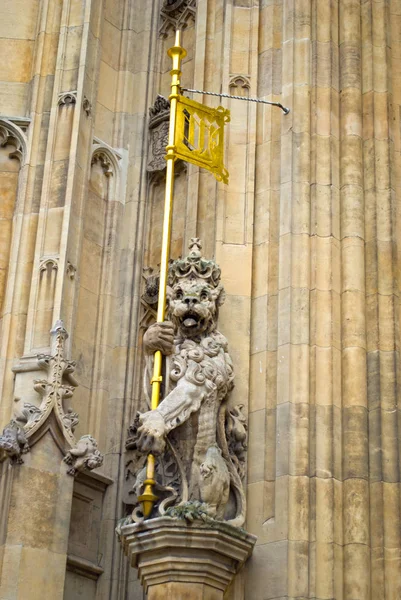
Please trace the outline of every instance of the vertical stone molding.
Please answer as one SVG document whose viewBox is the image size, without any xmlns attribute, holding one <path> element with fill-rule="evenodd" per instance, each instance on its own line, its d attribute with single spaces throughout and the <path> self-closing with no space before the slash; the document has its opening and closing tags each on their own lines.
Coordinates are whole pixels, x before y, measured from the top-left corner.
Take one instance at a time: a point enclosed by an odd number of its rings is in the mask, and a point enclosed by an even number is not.
<svg viewBox="0 0 401 600">
<path fill-rule="evenodd" d="M 21 170 L 24 166 L 27 152 L 27 145 L 25 135 L 21 128 L 14 124 L 11 120 L 0 117 L 0 242 L 1 246 L 0 257 L 0 324 L 3 314 L 6 286 L 10 270 L 9 266 L 13 229 L 12 224 L 15 214 L 15 210 L 18 205 L 18 194 L 21 187 Z"/>
</svg>

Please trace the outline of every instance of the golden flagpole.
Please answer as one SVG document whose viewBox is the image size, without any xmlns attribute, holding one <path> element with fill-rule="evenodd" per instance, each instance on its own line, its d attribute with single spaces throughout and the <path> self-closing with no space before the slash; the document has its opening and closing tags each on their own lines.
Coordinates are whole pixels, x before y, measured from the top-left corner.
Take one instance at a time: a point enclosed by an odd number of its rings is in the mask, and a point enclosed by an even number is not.
<svg viewBox="0 0 401 600">
<path fill-rule="evenodd" d="M 167 162 L 162 242 L 157 317 L 157 322 L 163 322 L 165 318 L 166 302 L 166 297 L 172 217 L 174 182 L 174 169 L 176 157 L 176 134 L 177 102 L 179 97 L 181 69 L 181 60 L 186 56 L 186 52 L 181 46 L 181 32 L 177 29 L 173 48 L 169 48 L 168 55 L 172 58 L 171 83 L 169 132 L 166 158 Z M 155 483 L 155 457 L 149 453 L 147 461 L 147 468 L 144 492 L 138 499 L 142 505 L 142 511 L 145 518 L 150 516 L 155 502 L 158 498 L 153 491 Z M 157 409 L 160 398 L 160 390 L 162 379 L 162 354 L 159 350 L 154 353 L 154 365 L 152 381 L 151 410 Z"/>
</svg>

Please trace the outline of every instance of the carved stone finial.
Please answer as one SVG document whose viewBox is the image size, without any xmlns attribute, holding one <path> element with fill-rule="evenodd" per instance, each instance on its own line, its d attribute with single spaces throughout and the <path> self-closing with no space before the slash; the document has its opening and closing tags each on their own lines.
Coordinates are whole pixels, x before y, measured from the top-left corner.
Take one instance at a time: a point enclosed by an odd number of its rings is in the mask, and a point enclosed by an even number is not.
<svg viewBox="0 0 401 600">
<path fill-rule="evenodd" d="M 71 398 L 78 384 L 73 377 L 76 363 L 66 358 L 65 345 L 68 335 L 62 320 L 57 320 L 50 332 L 50 354 L 38 354 L 37 359 L 39 367 L 45 371 L 47 376 L 41 379 L 34 380 L 34 389 L 41 397 L 40 405 L 21 402 L 18 398 L 13 418 L 4 430 L 0 440 L 0 448 L 14 462 L 23 463 L 21 455 L 29 450 L 29 439 L 35 441 L 40 435 L 35 436 L 43 427 L 47 427 L 48 420 L 54 415 L 50 422 L 50 430 L 52 431 L 54 419 L 58 427 L 56 438 L 65 456 L 65 462 L 71 466 L 67 473 L 73 474 L 84 469 L 93 469 L 102 465 L 103 458 L 97 448 L 97 442 L 91 435 L 84 436 L 77 442 L 74 435 L 74 431 L 79 421 L 79 415 L 69 407 L 65 407 L 65 401 Z"/>
</svg>

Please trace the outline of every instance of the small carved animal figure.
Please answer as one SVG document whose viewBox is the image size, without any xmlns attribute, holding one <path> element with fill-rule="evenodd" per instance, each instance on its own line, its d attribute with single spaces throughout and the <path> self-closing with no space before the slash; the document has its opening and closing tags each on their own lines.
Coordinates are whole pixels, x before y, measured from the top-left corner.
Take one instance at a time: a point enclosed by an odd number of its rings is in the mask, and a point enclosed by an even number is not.
<svg viewBox="0 0 401 600">
<path fill-rule="evenodd" d="M 28 452 L 29 450 L 28 442 L 22 426 L 13 418 L 8 425 L 4 428 L 3 433 L 0 437 L 0 447 L 14 463 L 22 464 L 23 460 L 21 454 Z"/>
<path fill-rule="evenodd" d="M 103 457 L 98 450 L 96 440 L 90 435 L 83 435 L 77 443 L 76 447 L 67 452 L 67 453 L 63 460 L 67 464 L 72 466 L 68 469 L 67 473 L 74 476 L 77 472 L 86 470 L 92 470 L 99 467 L 103 464 Z"/>
<path fill-rule="evenodd" d="M 209 515 L 221 519 L 224 515 L 224 509 L 229 497 L 230 481 L 230 475 L 226 463 L 223 458 L 220 448 L 216 446 L 212 446 L 208 448 L 204 462 L 200 466 L 200 492 L 201 500 L 209 505 Z"/>
</svg>

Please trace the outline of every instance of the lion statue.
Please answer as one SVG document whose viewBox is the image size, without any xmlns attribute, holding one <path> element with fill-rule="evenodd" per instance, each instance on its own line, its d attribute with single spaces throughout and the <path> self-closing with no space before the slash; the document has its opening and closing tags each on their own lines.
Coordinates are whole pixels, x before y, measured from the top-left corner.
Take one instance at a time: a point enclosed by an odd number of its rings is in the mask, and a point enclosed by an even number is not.
<svg viewBox="0 0 401 600">
<path fill-rule="evenodd" d="M 151 325 L 144 335 L 143 344 L 146 356 L 145 395 L 149 404 L 154 351 L 160 350 L 166 358 L 162 390 L 162 400 L 156 410 L 138 413 L 130 429 L 127 447 L 136 450 L 138 470 L 133 488 L 137 490 L 143 489 L 144 471 L 144 458 L 149 452 L 157 457 L 156 480 L 156 493 L 172 491 L 172 503 L 201 502 L 208 506 L 209 515 L 214 518 L 223 519 L 236 526 L 242 526 L 245 518 L 245 498 L 241 478 L 245 472 L 244 439 L 240 445 L 240 453 L 236 454 L 236 421 L 240 424 L 242 436 L 245 418 L 233 420 L 228 403 L 229 394 L 233 387 L 233 367 L 226 338 L 217 330 L 218 311 L 225 298 L 224 289 L 220 282 L 220 268 L 213 261 L 202 258 L 200 241 L 192 238 L 188 257 L 174 261 L 170 266 L 167 293 L 167 321 Z M 168 504 L 164 501 L 154 508 L 162 515 L 161 504 L 164 508 Z"/>
</svg>

